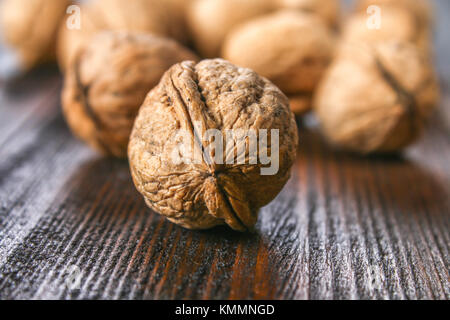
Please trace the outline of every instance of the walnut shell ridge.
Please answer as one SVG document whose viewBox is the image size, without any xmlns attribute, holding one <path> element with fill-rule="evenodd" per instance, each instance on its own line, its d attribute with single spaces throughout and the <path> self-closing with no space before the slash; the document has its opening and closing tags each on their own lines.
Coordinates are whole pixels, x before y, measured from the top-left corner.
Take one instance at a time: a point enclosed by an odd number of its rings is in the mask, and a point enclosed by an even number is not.
<svg viewBox="0 0 450 320">
<path fill-rule="evenodd" d="M 64 115 L 73 133 L 87 143 L 104 154 L 119 157 L 126 157 L 127 146 L 133 123 L 138 111 L 148 92 L 157 85 L 164 72 L 174 64 L 184 60 L 197 60 L 196 56 L 173 40 L 147 34 L 105 31 L 95 36 L 89 44 L 82 49 L 66 74 L 62 98 Z"/>
<path fill-rule="evenodd" d="M 287 97 L 273 84 L 253 71 L 235 66 L 221 58 L 199 62 L 182 62 L 168 70 L 157 87 L 150 92 L 140 110 L 133 129 L 128 150 L 129 162 L 134 183 L 150 208 L 163 215 L 169 220 L 186 228 L 203 229 L 225 224 L 236 230 L 244 231 L 252 228 L 256 222 L 259 208 L 269 203 L 280 191 L 290 176 L 290 170 L 295 158 L 298 141 L 297 128 L 293 113 L 289 110 Z M 238 148 L 239 143 L 227 149 L 221 162 L 215 160 L 216 150 L 211 150 L 206 154 L 202 153 L 211 142 L 202 138 L 208 129 L 217 129 L 226 137 L 226 130 L 242 130 L 279 129 L 279 171 L 273 175 L 262 175 L 260 170 L 264 165 L 250 163 L 249 159 L 252 155 L 245 141 Z M 179 146 L 180 142 L 178 134 L 180 130 L 186 131 L 195 145 L 193 153 L 200 154 L 200 162 L 183 161 L 178 163 L 171 160 L 171 155 Z M 246 158 L 245 164 L 229 163 L 229 159 L 240 155 Z M 268 150 L 275 150 L 276 146 L 268 139 Z"/>
<path fill-rule="evenodd" d="M 342 47 L 339 55 L 330 67 L 320 84 L 315 97 L 314 107 L 321 124 L 322 132 L 330 142 L 338 147 L 363 154 L 374 153 L 386 153 L 397 152 L 412 143 L 419 137 L 428 118 L 435 108 L 439 98 L 439 87 L 431 63 L 419 48 L 407 42 L 389 41 L 383 43 L 369 44 L 348 44 Z"/>
</svg>

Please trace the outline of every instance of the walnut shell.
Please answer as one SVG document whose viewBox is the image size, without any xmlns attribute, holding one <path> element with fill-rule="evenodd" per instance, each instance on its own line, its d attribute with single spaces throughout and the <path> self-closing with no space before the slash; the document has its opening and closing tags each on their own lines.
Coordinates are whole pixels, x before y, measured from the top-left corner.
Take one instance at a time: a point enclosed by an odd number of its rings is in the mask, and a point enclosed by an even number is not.
<svg viewBox="0 0 450 320">
<path fill-rule="evenodd" d="M 256 222 L 258 209 L 270 202 L 280 191 L 290 176 L 290 168 L 294 162 L 298 140 L 296 124 L 285 95 L 275 86 L 249 69 L 241 68 L 221 59 L 200 61 L 200 63 L 184 62 L 172 67 L 163 77 L 159 85 L 149 93 L 137 117 L 130 140 L 128 153 L 132 176 L 137 189 L 144 197 L 149 207 L 167 217 L 171 221 L 189 229 L 204 229 L 227 223 L 233 229 L 243 231 L 252 227 Z M 237 143 L 226 149 L 223 161 L 217 160 L 217 150 L 205 151 L 210 144 L 204 134 L 211 129 L 218 129 L 224 138 L 228 130 L 243 131 L 267 129 L 279 129 L 279 144 L 274 145 L 269 138 L 267 148 L 279 156 L 279 170 L 273 175 L 263 175 L 260 170 L 267 165 L 249 163 L 250 158 L 256 157 L 244 139 L 237 139 Z M 199 156 L 199 162 L 187 161 L 174 162 L 170 156 L 181 146 L 186 147 L 195 144 L 192 154 Z M 188 141 L 178 139 L 180 130 L 187 132 Z M 240 156 L 245 157 L 245 163 L 228 164 Z M 259 146 L 258 155 L 263 151 Z M 279 152 L 274 151 L 279 145 Z"/>
<path fill-rule="evenodd" d="M 350 44 L 344 47 L 328 71 L 318 89 L 315 99 L 314 106 L 321 124 L 324 134 L 329 141 L 339 147 L 361 153 L 382 153 L 395 152 L 407 146 L 417 139 L 421 132 L 426 120 L 434 109 L 438 100 L 439 92 L 437 81 L 430 63 L 421 50 L 409 43 L 393 41 L 368 45 L 364 44 Z"/>
<path fill-rule="evenodd" d="M 295 11 L 280 11 L 254 19 L 236 28 L 226 39 L 223 50 L 223 57 L 231 62 L 241 66 L 250 68 L 273 82 L 287 95 L 311 94 L 317 85 L 321 77 L 331 61 L 334 47 L 334 35 L 324 22 L 317 15 Z"/>
<path fill-rule="evenodd" d="M 353 41 L 358 42 L 362 41 L 369 42 L 373 42 L 391 40 L 407 41 L 415 44 L 428 53 L 430 49 L 430 36 L 428 28 L 423 28 L 417 21 L 410 11 L 395 6 L 383 8 L 381 12 L 381 25 L 379 29 L 371 29 L 367 27 L 368 15 L 364 13 L 355 14 L 349 18 L 343 29 L 343 39 L 346 41 Z"/>
<path fill-rule="evenodd" d="M 120 0 L 96 0 L 87 3 L 81 6 L 81 29 L 69 30 L 64 23 L 61 25 L 58 37 L 58 58 L 59 64 L 62 70 L 66 69 L 76 55 L 78 50 L 94 35 L 100 31 L 110 30 L 115 31 L 122 31 L 143 32 L 173 38 L 181 42 L 187 40 L 186 28 L 184 19 L 178 10 L 180 10 L 179 6 L 176 6 L 176 0 L 133 0 L 132 2 Z"/>
<path fill-rule="evenodd" d="M 320 16 L 329 26 L 336 29 L 339 23 L 340 13 L 341 8 L 339 0 L 276 0 L 280 8 L 295 9 L 308 12 L 314 13 Z"/>
<path fill-rule="evenodd" d="M 101 32 L 81 51 L 66 75 L 64 88 L 62 96 L 64 114 L 68 123 L 74 134 L 104 154 L 120 157 L 126 157 L 126 151 L 131 129 L 139 108 L 148 92 L 157 85 L 161 77 L 168 68 L 177 62 L 196 59 L 195 55 L 174 41 L 153 35 L 121 32 Z"/>
<path fill-rule="evenodd" d="M 197 0 L 188 8 L 187 19 L 197 51 L 205 58 L 211 58 L 218 57 L 220 54 L 222 43 L 227 34 L 236 26 L 254 17 L 267 13 L 274 9 L 274 4 L 273 0 Z"/>
<path fill-rule="evenodd" d="M 71 2 L 67 0 L 5 0 L 1 3 L 0 14 L 0 22 L 4 38 L 8 45 L 12 47 L 18 55 L 20 67 L 25 71 L 30 69 L 43 62 L 49 61 L 55 56 L 54 51 L 56 36 L 59 24 L 65 13 L 66 9 Z"/>
</svg>

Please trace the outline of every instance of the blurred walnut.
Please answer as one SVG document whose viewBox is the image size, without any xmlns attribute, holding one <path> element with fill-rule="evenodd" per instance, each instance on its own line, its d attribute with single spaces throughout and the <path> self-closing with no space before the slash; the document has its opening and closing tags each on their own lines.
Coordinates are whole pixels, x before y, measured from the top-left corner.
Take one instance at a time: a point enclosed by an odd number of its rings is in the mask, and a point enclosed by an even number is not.
<svg viewBox="0 0 450 320">
<path fill-rule="evenodd" d="M 362 41 L 369 42 L 373 42 L 391 40 L 407 41 L 415 44 L 427 52 L 430 50 L 430 36 L 428 28 L 422 28 L 410 11 L 395 6 L 383 8 L 381 12 L 381 24 L 379 28 L 368 28 L 367 23 L 369 18 L 366 13 L 355 14 L 349 18 L 343 30 L 343 39 L 346 41 L 353 41 L 358 42 Z"/>
<path fill-rule="evenodd" d="M 314 105 L 325 135 L 332 143 L 340 147 L 362 153 L 387 152 L 395 152 L 415 141 L 422 131 L 425 121 L 433 110 L 438 100 L 438 85 L 430 63 L 418 48 L 411 44 L 400 42 L 392 41 L 370 45 L 364 44 L 358 45 L 354 44 L 343 47 L 340 53 L 322 81 L 317 92 Z"/>
<path fill-rule="evenodd" d="M 197 49 L 202 56 L 209 58 L 220 56 L 221 45 L 228 32 L 237 25 L 259 15 L 264 14 L 274 9 L 274 0 L 195 0 L 189 8 L 187 15 L 188 23 Z"/>
<path fill-rule="evenodd" d="M 231 62 L 241 66 L 250 68 L 273 82 L 287 95 L 297 95 L 310 96 L 327 67 L 332 58 L 334 46 L 334 36 L 323 20 L 313 14 L 294 11 L 281 11 L 254 19 L 236 28 L 227 38 L 224 44 L 223 57 Z"/>
<path fill-rule="evenodd" d="M 417 23 L 421 29 L 422 28 L 428 29 L 432 23 L 433 18 L 433 14 L 432 1 L 426 0 L 357 0 L 357 10 L 360 11 L 366 12 L 370 5 L 375 5 L 381 8 L 382 15 L 385 8 L 395 8 L 405 10 L 413 14 Z"/>
<path fill-rule="evenodd" d="M 151 35 L 120 32 L 101 32 L 85 48 L 80 51 L 74 63 L 68 71 L 63 92 L 63 106 L 65 117 L 74 134 L 104 154 L 125 157 L 130 133 L 136 114 L 146 95 L 159 81 L 164 72 L 175 63 L 185 60 L 196 59 L 195 55 L 172 40 Z"/>
<path fill-rule="evenodd" d="M 340 15 L 340 4 L 339 0 L 274 0 L 277 1 L 280 8 L 297 9 L 302 11 L 314 13 L 320 16 L 330 27 L 335 28 L 338 26 L 339 19 Z"/>
<path fill-rule="evenodd" d="M 133 179 L 138 190 L 144 197 L 149 206 L 173 222 L 190 229 L 203 229 L 227 223 L 233 229 L 243 231 L 250 228 L 256 223 L 258 210 L 275 198 L 289 178 L 291 167 L 294 161 L 298 141 L 296 124 L 285 95 L 275 86 L 249 69 L 239 68 L 224 60 L 203 60 L 199 64 L 184 62 L 173 66 L 163 77 L 159 85 L 149 93 L 137 117 L 130 140 L 128 154 Z M 238 133 L 254 130 L 261 136 L 261 129 L 266 129 L 272 137 L 272 128 L 279 131 L 279 143 L 268 138 L 266 147 L 252 151 L 244 136 L 232 143 L 227 138 L 227 132 Z M 270 166 L 255 160 L 266 152 L 279 161 L 279 169 L 271 175 L 262 174 L 261 169 Z M 214 128 L 223 138 L 223 148 L 210 148 L 212 142 L 206 136 Z M 183 150 L 191 149 L 191 155 L 200 161 L 174 161 L 173 156 L 179 152 L 181 144 Z M 187 133 L 188 140 L 180 140 L 179 132 Z M 233 161 L 242 157 L 245 163 Z"/>
<path fill-rule="evenodd" d="M 65 13 L 66 9 L 70 3 L 68 0 L 5 0 L 1 3 L 0 14 L 0 24 L 4 38 L 7 43 L 17 54 L 20 61 L 20 66 L 25 72 L 42 62 L 48 61 L 54 58 L 54 50 L 56 34 L 59 24 Z"/>
<path fill-rule="evenodd" d="M 58 40 L 58 60 L 61 68 L 65 70 L 75 56 L 78 50 L 94 35 L 98 32 L 103 30 L 143 32 L 158 35 L 170 37 L 182 42 L 187 40 L 187 33 L 185 23 L 181 13 L 182 7 L 176 2 L 180 0 L 134 0 L 130 1 L 118 0 L 93 0 L 81 6 L 81 29 L 68 29 L 64 23 L 61 25 Z"/>
</svg>

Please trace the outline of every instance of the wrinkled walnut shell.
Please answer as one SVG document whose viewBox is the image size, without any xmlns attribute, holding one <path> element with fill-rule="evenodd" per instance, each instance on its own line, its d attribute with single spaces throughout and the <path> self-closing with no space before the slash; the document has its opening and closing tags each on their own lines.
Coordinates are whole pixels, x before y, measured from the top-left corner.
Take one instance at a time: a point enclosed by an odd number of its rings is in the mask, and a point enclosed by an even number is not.
<svg viewBox="0 0 450 320">
<path fill-rule="evenodd" d="M 294 161 L 298 141 L 296 124 L 292 113 L 289 109 L 287 97 L 275 86 L 249 69 L 240 68 L 220 59 L 202 61 L 197 64 L 193 62 L 183 62 L 172 67 L 163 77 L 159 85 L 149 93 L 137 117 L 130 140 L 128 155 L 134 183 L 150 208 L 167 217 L 171 221 L 189 229 L 203 229 L 227 223 L 233 229 L 243 231 L 250 228 L 256 223 L 258 209 L 270 202 L 280 191 L 290 176 L 290 168 Z M 202 138 L 208 129 L 217 129 L 226 137 L 226 130 L 279 129 L 279 171 L 273 175 L 262 175 L 260 170 L 267 165 L 257 164 L 248 164 L 251 154 L 247 144 L 244 149 L 232 148 L 226 150 L 223 163 L 215 160 L 216 150 L 202 154 L 200 147 L 207 147 L 210 143 Z M 180 140 L 177 134 L 181 129 L 187 132 L 190 138 L 182 143 L 184 147 L 192 141 L 196 147 L 193 153 L 200 156 L 200 162 L 186 162 L 174 163 L 170 156 L 179 149 Z M 245 155 L 245 164 L 228 164 L 230 159 L 234 159 L 240 155 Z M 274 152 L 276 146 L 268 139 L 268 149 Z M 242 144 L 246 140 L 238 140 Z"/>
<path fill-rule="evenodd" d="M 16 51 L 19 61 L 19 66 L 25 71 L 30 69 L 43 62 L 49 61 L 55 57 L 54 51 L 56 35 L 60 22 L 65 14 L 66 9 L 71 2 L 67 0 L 5 0 L 1 3 L 0 14 L 0 22 L 3 36 L 6 42 Z"/>
<path fill-rule="evenodd" d="M 393 41 L 369 45 L 365 44 L 358 45 L 352 44 L 344 46 L 319 86 L 315 99 L 314 106 L 326 138 L 338 147 L 365 154 L 370 153 L 385 153 L 398 151 L 415 141 L 422 131 L 426 120 L 434 109 L 438 100 L 439 92 L 438 85 L 431 64 L 420 49 L 409 43 Z"/>
<path fill-rule="evenodd" d="M 250 68 L 273 82 L 287 95 L 311 95 L 332 59 L 334 47 L 334 36 L 323 20 L 313 14 L 294 11 L 281 11 L 254 19 L 236 28 L 226 39 L 223 50 L 223 57 L 233 63 L 241 66 Z"/>
<path fill-rule="evenodd" d="M 105 155 L 111 155 L 119 157 L 126 157 L 126 151 L 130 134 L 134 120 L 139 108 L 148 92 L 157 85 L 161 77 L 168 68 L 177 62 L 196 59 L 195 55 L 172 40 L 151 35 L 119 32 L 104 32 L 98 34 L 80 53 L 66 75 L 65 84 L 63 92 L 63 110 L 68 123 L 74 134 Z"/>
</svg>

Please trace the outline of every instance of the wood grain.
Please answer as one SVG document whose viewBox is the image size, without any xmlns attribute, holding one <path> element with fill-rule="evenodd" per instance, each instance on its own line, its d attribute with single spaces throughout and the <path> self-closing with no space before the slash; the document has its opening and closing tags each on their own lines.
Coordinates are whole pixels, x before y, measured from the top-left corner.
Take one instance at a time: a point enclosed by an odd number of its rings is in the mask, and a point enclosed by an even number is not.
<svg viewBox="0 0 450 320">
<path fill-rule="evenodd" d="M 316 130 L 301 125 L 298 158 L 292 178 L 277 199 L 262 209 L 255 233 L 248 234 L 236 233 L 224 227 L 202 232 L 187 231 L 170 223 L 148 209 L 132 184 L 127 162 L 102 158 L 72 137 L 62 118 L 59 105 L 60 76 L 45 69 L 1 89 L 0 100 L 0 299 L 350 299 L 450 299 L 450 293 L 450 76 L 442 72 L 443 94 L 442 104 L 422 140 L 400 157 L 361 157 L 334 151 L 323 142 Z M 439 48 L 439 57 L 450 52 L 448 44 Z M 449 10 L 448 2 L 440 1 L 440 5 Z M 449 70 L 440 59 L 440 70 Z"/>
</svg>

